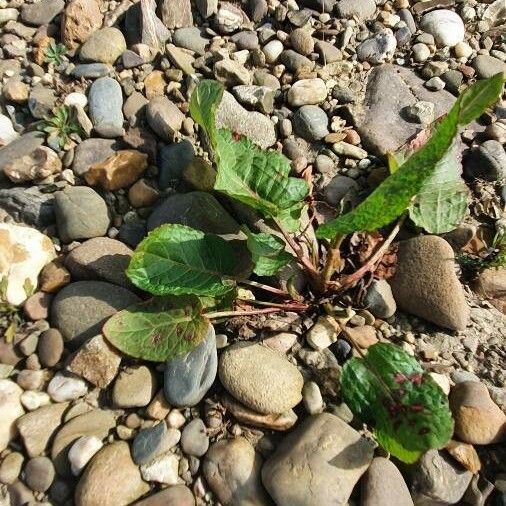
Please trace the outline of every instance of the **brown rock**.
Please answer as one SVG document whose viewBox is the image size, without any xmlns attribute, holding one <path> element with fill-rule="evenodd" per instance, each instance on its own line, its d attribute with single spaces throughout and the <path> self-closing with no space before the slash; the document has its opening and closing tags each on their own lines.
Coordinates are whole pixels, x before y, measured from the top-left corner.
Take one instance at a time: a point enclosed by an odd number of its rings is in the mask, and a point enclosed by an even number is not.
<svg viewBox="0 0 506 506">
<path fill-rule="evenodd" d="M 171 407 L 168 403 L 165 397 L 163 390 L 159 390 L 155 396 L 146 409 L 146 414 L 151 418 L 157 420 L 162 420 L 170 413 Z"/>
<path fill-rule="evenodd" d="M 24 103 L 28 100 L 29 92 L 29 86 L 17 78 L 10 78 L 5 84 L 2 89 L 2 93 L 5 98 L 10 101 L 17 103 Z"/>
<path fill-rule="evenodd" d="M 190 489 L 183 485 L 174 485 L 176 486 L 171 486 L 144 499 L 136 503 L 135 506 L 195 506 L 195 499 Z"/>
<path fill-rule="evenodd" d="M 361 348 L 366 349 L 379 341 L 376 335 L 376 330 L 373 326 L 367 325 L 357 327 L 346 327 L 345 336 L 349 336 L 349 338 L 353 341 Z"/>
<path fill-rule="evenodd" d="M 490 299 L 490 302 L 500 311 L 506 314 L 506 270 L 505 266 L 500 268 L 488 268 L 483 270 L 478 276 L 476 283 L 476 291 L 484 297 Z"/>
<path fill-rule="evenodd" d="M 477 474 L 481 469 L 481 463 L 478 454 L 472 445 L 453 440 L 450 440 L 445 448 L 451 456 L 461 464 L 461 465 L 474 474 Z"/>
<path fill-rule="evenodd" d="M 140 207 L 147 207 L 152 205 L 159 199 L 160 195 L 159 191 L 152 187 L 145 179 L 141 179 L 133 184 L 129 190 L 128 195 L 129 200 L 132 206 L 137 208 Z"/>
<path fill-rule="evenodd" d="M 103 162 L 97 164 L 90 167 L 89 171 L 84 176 L 88 184 L 93 185 L 99 184 L 106 190 L 112 191 L 128 187 L 138 180 L 139 178 L 147 168 L 148 164 L 147 162 L 148 156 L 145 154 L 135 150 L 120 150 Z"/>
<path fill-rule="evenodd" d="M 30 319 L 34 321 L 38 320 L 47 319 L 49 314 L 49 309 L 52 298 L 51 294 L 40 291 L 30 296 L 25 302 L 23 308 L 25 316 Z"/>
<path fill-rule="evenodd" d="M 144 88 L 146 97 L 148 100 L 156 96 L 163 96 L 165 92 L 165 88 L 167 84 L 164 77 L 164 73 L 161 71 L 155 70 L 148 75 L 144 80 Z"/>
<path fill-rule="evenodd" d="M 501 442 L 506 440 L 506 416 L 502 410 L 497 406 L 490 397 L 487 387 L 482 383 L 469 381 L 456 384 L 451 390 L 449 398 L 450 402 L 450 406 L 455 420 L 455 435 L 464 442 L 472 444 L 485 445 Z"/>
<path fill-rule="evenodd" d="M 100 11 L 100 3 L 96 0 L 71 0 L 67 5 L 62 17 L 61 28 L 61 34 L 64 44 L 71 49 L 75 49 L 81 44 L 85 42 L 92 33 L 101 28 L 103 19 L 103 15 Z"/>
<path fill-rule="evenodd" d="M 62 335 L 58 330 L 53 328 L 54 329 L 49 329 L 41 334 L 38 342 L 38 346 L 37 350 L 39 359 L 42 365 L 48 367 L 52 367 L 60 361 L 64 348 L 64 343 Z"/>
<path fill-rule="evenodd" d="M 161 6 L 161 15 L 163 23 L 169 29 L 192 26 L 193 24 L 193 20 L 190 0 L 164 0 Z"/>
<path fill-rule="evenodd" d="M 53 174 L 61 172 L 62 164 L 57 154 L 51 149 L 45 146 L 40 146 L 27 155 L 12 160 L 4 166 L 3 170 L 5 175 L 13 182 L 18 183 L 44 179 Z"/>
<path fill-rule="evenodd" d="M 54 260 L 46 265 L 42 270 L 39 277 L 40 289 L 44 292 L 51 293 L 55 293 L 71 282 L 71 277 L 69 271 L 62 265 L 60 260 Z"/>
<path fill-rule="evenodd" d="M 261 414 L 254 411 L 237 401 L 230 396 L 226 394 L 222 398 L 222 404 L 239 422 L 256 427 L 279 431 L 285 431 L 294 426 L 298 418 L 294 411 L 292 410 L 282 414 Z"/>
<path fill-rule="evenodd" d="M 94 385 L 100 388 L 105 388 L 113 381 L 117 374 L 121 360 L 121 355 L 111 346 L 104 340 L 103 336 L 99 335 L 89 340 L 82 346 L 71 360 L 67 367 L 68 370 L 84 378 Z"/>
<path fill-rule="evenodd" d="M 455 273 L 454 253 L 450 245 L 442 238 L 435 236 L 421 236 L 399 242 L 397 271 L 390 282 L 395 300 L 402 310 L 423 318 L 440 326 L 454 330 L 463 330 L 467 325 L 469 318 L 469 309 L 466 302 L 463 289 Z"/>
</svg>

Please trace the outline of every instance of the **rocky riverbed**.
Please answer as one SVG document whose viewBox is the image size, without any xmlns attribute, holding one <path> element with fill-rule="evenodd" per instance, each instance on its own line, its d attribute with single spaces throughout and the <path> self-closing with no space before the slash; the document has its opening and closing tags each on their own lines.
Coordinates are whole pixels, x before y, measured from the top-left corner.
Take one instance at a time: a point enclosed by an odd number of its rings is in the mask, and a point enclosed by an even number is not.
<svg viewBox="0 0 506 506">
<path fill-rule="evenodd" d="M 2 303 L 0 307 L 0 505 L 147 506 L 315 506 L 506 505 L 506 266 L 469 271 L 460 259 L 493 248 L 492 238 L 506 229 L 506 102 L 502 101 L 461 134 L 459 165 L 472 196 L 463 224 L 443 236 L 405 234 L 400 237 L 395 276 L 368 283 L 347 329 L 363 349 L 379 341 L 395 343 L 417 358 L 448 395 L 455 422 L 454 440 L 442 451 L 431 450 L 409 467 L 389 458 L 342 400 L 339 384 L 343 363 L 355 352 L 322 317 L 282 313 L 210 326 L 204 341 L 192 352 L 159 365 L 122 356 L 100 333 L 107 318 L 144 297 L 124 275 L 133 250 L 148 232 L 163 223 L 180 223 L 230 238 L 240 235 L 239 223 L 249 219 L 243 209 L 212 193 L 213 175 L 205 143 L 189 113 L 188 99 L 200 78 L 217 79 L 226 87 L 217 122 L 261 146 L 279 150 L 289 158 L 293 173 L 312 181 L 318 220 L 358 203 L 386 176 L 385 155 L 398 149 L 450 108 L 458 94 L 475 80 L 506 71 L 506 0 L 245 0 L 231 3 L 217 0 L 26 0 L 0 0 L 0 271 Z"/>
</svg>

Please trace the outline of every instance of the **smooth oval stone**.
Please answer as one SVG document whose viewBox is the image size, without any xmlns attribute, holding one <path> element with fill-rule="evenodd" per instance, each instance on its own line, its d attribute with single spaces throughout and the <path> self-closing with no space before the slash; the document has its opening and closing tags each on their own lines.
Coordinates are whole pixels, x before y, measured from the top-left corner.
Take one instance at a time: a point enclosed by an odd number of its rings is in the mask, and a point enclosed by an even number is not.
<svg viewBox="0 0 506 506">
<path fill-rule="evenodd" d="M 121 86 L 116 80 L 109 77 L 103 77 L 98 79 L 91 85 L 89 95 L 89 106 L 90 118 L 93 124 L 96 133 L 104 137 L 111 138 L 123 135 L 123 111 L 122 113 L 123 100 Z"/>
<path fill-rule="evenodd" d="M 74 67 L 71 72 L 71 76 L 78 78 L 82 77 L 85 78 L 94 79 L 110 75 L 113 69 L 110 65 L 102 63 L 91 63 L 89 64 L 79 64 Z"/>
<path fill-rule="evenodd" d="M 95 31 L 81 47 L 80 55 L 80 59 L 85 62 L 114 63 L 117 59 L 126 49 L 126 41 L 121 31 L 113 27 L 108 27 Z"/>
<path fill-rule="evenodd" d="M 216 343 L 214 327 L 211 324 L 205 339 L 199 346 L 189 353 L 175 358 L 166 362 L 164 376 L 164 390 L 165 396 L 169 404 L 178 407 L 193 406 L 201 401 L 213 383 L 217 372 L 217 358 Z"/>
<path fill-rule="evenodd" d="M 295 132 L 302 137 L 310 142 L 319 140 L 326 136 L 329 132 L 327 127 L 328 125 L 328 118 L 326 114 L 322 109 L 315 105 L 304 105 L 297 110 L 293 117 L 293 124 Z"/>
</svg>

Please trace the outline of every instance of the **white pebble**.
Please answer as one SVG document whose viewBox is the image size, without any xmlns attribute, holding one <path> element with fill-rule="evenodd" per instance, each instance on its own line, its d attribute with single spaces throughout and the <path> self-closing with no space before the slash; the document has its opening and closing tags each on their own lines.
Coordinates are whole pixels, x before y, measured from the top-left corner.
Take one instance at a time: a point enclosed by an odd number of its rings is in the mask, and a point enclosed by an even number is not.
<svg viewBox="0 0 506 506">
<path fill-rule="evenodd" d="M 142 465 L 140 468 L 142 476 L 145 481 L 157 482 L 169 485 L 176 485 L 178 482 L 178 477 L 179 461 L 175 454 L 166 454 L 157 458 L 148 464 Z"/>
<path fill-rule="evenodd" d="M 457 13 L 453 11 L 445 9 L 438 9 L 424 15 L 421 20 L 421 28 L 428 33 L 434 36 L 437 45 L 440 47 L 446 46 L 453 47 L 459 42 L 464 41 L 465 29 L 463 21 Z"/>
<path fill-rule="evenodd" d="M 64 100 L 64 104 L 68 106 L 79 106 L 83 108 L 85 108 L 88 102 L 86 95 L 82 93 L 76 92 L 72 92 L 66 96 Z"/>
<path fill-rule="evenodd" d="M 284 49 L 282 42 L 278 40 L 272 40 L 263 47 L 263 51 L 265 55 L 267 63 L 275 63 L 280 55 Z"/>
<path fill-rule="evenodd" d="M 434 91 L 438 91 L 444 89 L 445 85 L 445 82 L 440 78 L 436 76 L 428 80 L 425 84 L 425 86 L 429 89 Z"/>
<path fill-rule="evenodd" d="M 450 391 L 450 382 L 449 378 L 445 375 L 437 373 L 431 372 L 429 374 L 432 378 L 440 387 L 446 395 L 448 395 Z"/>
<path fill-rule="evenodd" d="M 172 428 L 178 429 L 183 426 L 186 422 L 186 420 L 182 413 L 178 410 L 177 409 L 173 409 L 169 414 L 166 419 L 168 426 Z"/>
<path fill-rule="evenodd" d="M 467 58 L 471 56 L 473 52 L 472 48 L 465 42 L 460 42 L 455 45 L 454 49 L 455 55 L 458 58 Z"/>
<path fill-rule="evenodd" d="M 20 398 L 21 402 L 25 408 L 29 411 L 33 411 L 44 405 L 50 404 L 51 400 L 48 394 L 44 392 L 36 391 L 24 391 Z"/>
<path fill-rule="evenodd" d="M 18 133 L 14 130 L 12 122 L 9 117 L 4 115 L 0 114 L 0 146 L 5 146 L 18 137 Z"/>
<path fill-rule="evenodd" d="M 101 440 L 96 436 L 82 436 L 73 444 L 68 453 L 68 459 L 71 465 L 71 469 L 74 476 L 78 476 L 94 455 L 102 448 L 103 444 Z"/>
<path fill-rule="evenodd" d="M 430 57 L 431 53 L 429 48 L 426 44 L 420 43 L 415 43 L 412 48 L 414 60 L 417 62 L 424 62 Z"/>
<path fill-rule="evenodd" d="M 55 402 L 64 402 L 74 400 L 85 395 L 88 391 L 88 388 L 84 380 L 76 376 L 64 375 L 57 373 L 50 382 L 47 389 L 48 393 Z"/>
</svg>

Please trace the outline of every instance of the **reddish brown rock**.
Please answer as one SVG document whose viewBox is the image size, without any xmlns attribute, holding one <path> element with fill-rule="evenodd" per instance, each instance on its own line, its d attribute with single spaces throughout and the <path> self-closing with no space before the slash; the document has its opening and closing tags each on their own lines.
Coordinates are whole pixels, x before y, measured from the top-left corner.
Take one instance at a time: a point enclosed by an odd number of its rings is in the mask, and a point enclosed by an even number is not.
<svg viewBox="0 0 506 506">
<path fill-rule="evenodd" d="M 45 266 L 42 270 L 39 278 L 40 284 L 40 289 L 44 292 L 51 293 L 55 293 L 65 286 L 70 283 L 71 277 L 69 271 L 62 265 L 60 260 L 54 260 Z"/>
<path fill-rule="evenodd" d="M 499 268 L 487 268 L 480 273 L 476 281 L 476 291 L 481 295 L 486 298 L 499 310 L 506 314 L 506 268 L 503 267 Z"/>
<path fill-rule="evenodd" d="M 129 200 L 132 206 L 137 208 L 140 207 L 145 207 L 153 205 L 159 198 L 160 194 L 158 190 L 149 185 L 145 179 L 141 179 L 134 184 L 133 184 L 129 190 L 128 195 Z"/>
<path fill-rule="evenodd" d="M 100 3 L 96 0 L 72 0 L 67 4 L 63 17 L 62 15 L 61 31 L 62 39 L 66 46 L 71 49 L 75 49 L 81 44 L 85 42 L 92 33 L 101 28 L 103 19 L 103 15 L 100 11 Z"/>
</svg>

